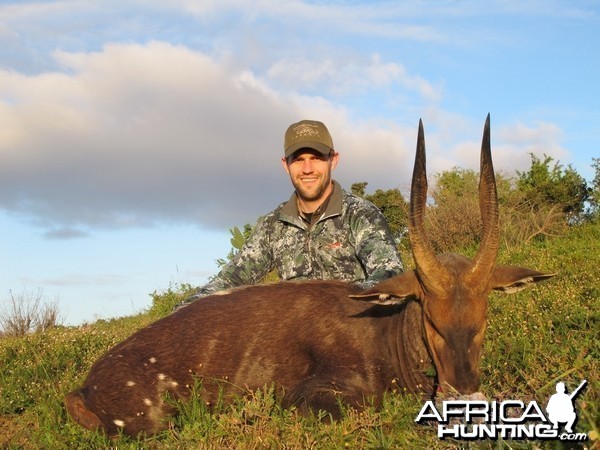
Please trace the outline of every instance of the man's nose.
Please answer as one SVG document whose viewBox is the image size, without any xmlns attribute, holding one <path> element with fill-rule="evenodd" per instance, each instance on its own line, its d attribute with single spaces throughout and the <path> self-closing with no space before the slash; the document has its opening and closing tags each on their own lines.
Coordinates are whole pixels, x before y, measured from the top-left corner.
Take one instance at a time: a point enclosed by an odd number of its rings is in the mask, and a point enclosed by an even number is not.
<svg viewBox="0 0 600 450">
<path fill-rule="evenodd" d="M 314 166 L 312 160 L 308 159 L 306 160 L 304 160 L 303 163 L 302 169 L 303 173 L 312 173 L 314 170 Z"/>
</svg>

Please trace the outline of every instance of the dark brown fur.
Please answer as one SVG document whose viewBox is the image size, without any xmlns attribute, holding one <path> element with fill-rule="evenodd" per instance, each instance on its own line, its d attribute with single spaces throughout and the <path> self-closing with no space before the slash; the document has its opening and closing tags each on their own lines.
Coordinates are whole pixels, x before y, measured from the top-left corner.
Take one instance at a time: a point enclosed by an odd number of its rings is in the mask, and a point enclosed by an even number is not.
<svg viewBox="0 0 600 450">
<path fill-rule="evenodd" d="M 184 401 L 191 396 L 190 388 L 199 379 L 202 384 L 201 397 L 210 404 L 222 393 L 226 400 L 259 388 L 274 386 L 283 407 L 296 406 L 301 412 L 323 410 L 336 417 L 340 414 L 338 400 L 357 409 L 368 403 L 380 404 L 385 392 L 398 388 L 432 397 L 438 389 L 453 389 L 466 395 L 479 388 L 479 360 L 486 327 L 487 298 L 492 289 L 513 293 L 527 285 L 554 276 L 525 268 L 494 265 L 499 244 L 497 202 L 489 142 L 489 116 L 482 146 L 480 194 L 483 227 L 481 247 L 472 260 L 456 254 L 434 255 L 422 225 L 427 191 L 424 136 L 420 125 L 411 195 L 409 233 L 416 269 L 385 281 L 363 293 L 353 285 L 332 281 L 290 282 L 242 288 L 201 299 L 139 331 L 109 351 L 93 365 L 83 387 L 67 395 L 65 403 L 70 415 L 84 427 L 115 434 L 122 430 L 125 434 L 154 433 L 165 428 L 174 408 L 164 401 L 167 394 Z M 435 366 L 437 377 L 428 376 Z"/>
<path fill-rule="evenodd" d="M 121 428 L 130 435 L 158 431 L 166 426 L 165 417 L 172 412 L 162 401 L 167 390 L 176 397 L 186 399 L 196 376 L 203 380 L 203 398 L 214 404 L 221 389 L 225 398 L 274 384 L 284 407 L 296 406 L 305 411 L 309 408 L 326 410 L 335 415 L 339 412 L 337 397 L 356 408 L 371 401 L 380 402 L 383 393 L 396 385 L 416 392 L 423 389 L 432 395 L 434 380 L 424 374 L 433 367 L 424 344 L 420 318 L 420 306 L 415 302 L 388 308 L 349 299 L 348 295 L 360 292 L 356 287 L 341 282 L 282 283 L 238 289 L 227 295 L 215 295 L 195 302 L 143 329 L 112 349 L 93 365 L 83 387 L 68 396 L 66 402 L 71 415 L 85 427 L 103 429 L 113 435 Z"/>
</svg>

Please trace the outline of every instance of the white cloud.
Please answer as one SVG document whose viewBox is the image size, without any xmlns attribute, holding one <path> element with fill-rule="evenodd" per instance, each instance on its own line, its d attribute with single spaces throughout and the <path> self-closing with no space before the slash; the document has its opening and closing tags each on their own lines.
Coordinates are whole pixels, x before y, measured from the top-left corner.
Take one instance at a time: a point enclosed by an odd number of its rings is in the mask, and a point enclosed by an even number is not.
<svg viewBox="0 0 600 450">
<path fill-rule="evenodd" d="M 206 226 L 226 226 L 252 220 L 289 196 L 289 184 L 279 165 L 283 133 L 289 123 L 308 117 L 324 120 L 344 148 L 348 161 L 340 177 L 349 183 L 372 178 L 384 182 L 377 173 L 388 168 L 389 155 L 394 152 L 388 132 L 372 127 L 358 129 L 349 123 L 344 111 L 323 98 L 278 93 L 250 72 L 230 73 L 225 65 L 207 55 L 182 47 L 154 41 L 146 45 L 106 45 L 101 52 L 87 53 L 56 52 L 55 57 L 63 71 L 28 76 L 5 71 L 0 72 L 2 82 L 0 118 L 11 126 L 0 137 L 2 207 L 30 217 L 49 228 L 48 237 L 82 236 L 86 227 L 140 226 L 162 221 L 193 222 Z M 353 171 L 363 163 L 367 170 Z"/>
<path fill-rule="evenodd" d="M 162 43 L 145 45 L 109 45 L 100 53 L 57 54 L 57 58 L 69 73 L 22 76 L 1 72 L 3 90 L 0 114 L 3 123 L 10 123 L 10 132 L 1 136 L 0 147 L 2 163 L 0 181 L 3 193 L 0 198 L 4 207 L 41 217 L 52 223 L 106 225 L 140 224 L 157 220 L 194 221 L 211 225 L 254 213 L 255 198 L 273 198 L 273 194 L 264 192 L 265 186 L 276 184 L 274 170 L 262 172 L 268 160 L 278 163 L 279 137 L 289 114 L 261 92 L 239 83 L 213 60 L 199 53 Z M 243 189 L 252 196 L 243 202 L 235 200 L 242 184 L 262 179 Z M 224 205 L 229 204 L 236 211 L 219 218 Z"/>
<path fill-rule="evenodd" d="M 290 184 L 279 163 L 284 131 L 290 123 L 305 118 L 322 119 L 329 127 L 343 159 L 335 175 L 347 188 L 352 182 L 367 181 L 371 188 L 406 187 L 412 166 L 417 119 L 408 125 L 356 118 L 343 106 L 330 101 L 336 83 L 347 89 L 400 83 L 408 90 L 417 89 L 424 100 L 441 94 L 428 81 L 408 74 L 402 66 L 375 58 L 365 65 L 355 63 L 320 74 L 324 97 L 278 88 L 272 79 L 291 75 L 284 62 L 270 76 L 260 77 L 248 69 L 236 72 L 228 62 L 188 48 L 155 41 L 147 44 L 108 44 L 99 52 L 54 52 L 60 70 L 29 76 L 12 71 L 0 71 L 0 123 L 6 124 L 0 131 L 0 207 L 34 221 L 48 230 L 47 237 L 62 238 L 85 235 L 95 227 L 146 226 L 161 222 L 188 223 L 222 228 L 253 221 L 289 196 Z M 478 138 L 480 126 L 473 127 L 462 117 L 431 106 L 425 116 L 431 174 L 458 164 L 468 167 L 478 159 Z M 522 126 L 498 130 L 495 135 L 504 152 L 495 151 L 495 160 L 511 168 L 528 151 L 544 151 L 553 156 L 561 155 L 560 130 L 546 123 L 530 129 Z"/>
<path fill-rule="evenodd" d="M 375 53 L 369 61 L 354 60 L 346 56 L 314 59 L 307 56 L 281 59 L 273 63 L 266 73 L 269 80 L 278 84 L 289 90 L 302 90 L 318 88 L 337 96 L 350 95 L 389 88 L 397 84 L 400 89 L 416 92 L 422 98 L 428 101 L 438 101 L 441 97 L 440 89 L 421 77 L 412 75 L 400 63 L 383 62 L 380 56 Z"/>
<path fill-rule="evenodd" d="M 557 160 L 567 157 L 568 152 L 561 144 L 564 134 L 560 128 L 553 124 L 539 123 L 533 126 L 527 126 L 521 123 L 511 124 L 495 124 L 492 116 L 491 127 L 491 137 L 492 155 L 495 169 L 511 175 L 517 170 L 521 171 L 528 170 L 531 164 L 530 152 L 541 158 L 545 154 Z M 479 171 L 479 153 L 482 141 L 483 119 L 480 124 L 473 121 L 458 117 L 453 117 L 443 114 L 444 120 L 444 126 L 439 133 L 434 134 L 431 141 L 426 137 L 428 149 L 433 151 L 434 158 L 429 163 L 431 173 L 449 169 L 455 166 Z"/>
<path fill-rule="evenodd" d="M 532 126 L 528 126 L 521 123 L 517 123 L 508 125 L 503 125 L 496 130 L 496 137 L 500 144 L 496 151 L 498 155 L 497 160 L 497 166 L 506 170 L 527 170 L 531 165 L 531 153 L 542 159 L 544 155 L 550 156 L 556 161 L 560 160 L 563 161 L 568 158 L 568 151 L 561 143 L 564 138 L 564 132 L 557 125 L 549 123 L 539 122 Z"/>
</svg>

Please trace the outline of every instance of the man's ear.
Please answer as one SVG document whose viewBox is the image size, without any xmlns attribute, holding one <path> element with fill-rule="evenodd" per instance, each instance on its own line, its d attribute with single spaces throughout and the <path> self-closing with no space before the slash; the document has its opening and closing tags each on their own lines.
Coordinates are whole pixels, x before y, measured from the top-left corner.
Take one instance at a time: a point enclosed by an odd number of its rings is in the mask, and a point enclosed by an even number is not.
<svg viewBox="0 0 600 450">
<path fill-rule="evenodd" d="M 338 152 L 334 152 L 332 156 L 330 157 L 331 163 L 331 169 L 332 171 L 336 168 L 339 161 L 339 154 Z"/>
<path fill-rule="evenodd" d="M 282 165 L 287 174 L 289 175 L 289 168 L 287 162 L 287 158 L 283 157 L 282 156 L 281 161 Z"/>
</svg>

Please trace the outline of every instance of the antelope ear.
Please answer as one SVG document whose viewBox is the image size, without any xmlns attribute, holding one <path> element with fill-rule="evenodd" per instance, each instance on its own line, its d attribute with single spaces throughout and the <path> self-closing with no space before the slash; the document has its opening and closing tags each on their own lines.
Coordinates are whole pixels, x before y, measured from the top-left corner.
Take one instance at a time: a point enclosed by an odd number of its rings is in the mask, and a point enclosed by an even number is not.
<svg viewBox="0 0 600 450">
<path fill-rule="evenodd" d="M 370 288 L 358 294 L 350 295 L 350 298 L 375 304 L 384 305 L 390 305 L 399 304 L 409 299 L 417 298 L 420 291 L 418 281 L 414 271 L 409 271 L 385 280 Z"/>
<path fill-rule="evenodd" d="M 510 294 L 518 292 L 530 286 L 535 283 L 548 279 L 556 275 L 556 273 L 545 273 L 522 267 L 514 266 L 498 266 L 493 269 L 491 284 L 492 282 L 492 289 L 504 292 L 505 293 Z"/>
</svg>

